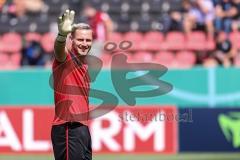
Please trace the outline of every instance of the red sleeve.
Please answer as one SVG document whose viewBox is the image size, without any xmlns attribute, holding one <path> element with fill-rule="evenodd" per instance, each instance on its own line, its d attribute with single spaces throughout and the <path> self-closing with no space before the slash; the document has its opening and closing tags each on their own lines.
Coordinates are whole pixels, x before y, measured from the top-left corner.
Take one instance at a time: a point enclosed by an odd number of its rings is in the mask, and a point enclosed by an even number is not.
<svg viewBox="0 0 240 160">
<path fill-rule="evenodd" d="M 66 53 L 66 58 L 64 62 L 60 62 L 56 60 L 58 59 L 54 58 L 54 59 L 52 68 L 54 69 L 61 64 L 67 61 L 68 60 L 70 60 L 70 55 Z"/>
</svg>

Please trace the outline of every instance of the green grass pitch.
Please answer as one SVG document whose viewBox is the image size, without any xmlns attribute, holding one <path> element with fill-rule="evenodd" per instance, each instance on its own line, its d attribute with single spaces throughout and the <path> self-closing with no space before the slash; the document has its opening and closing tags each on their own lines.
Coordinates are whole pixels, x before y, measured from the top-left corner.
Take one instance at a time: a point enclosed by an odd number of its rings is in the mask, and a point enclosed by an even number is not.
<svg viewBox="0 0 240 160">
<path fill-rule="evenodd" d="M 188 153 L 173 155 L 95 155 L 93 156 L 93 160 L 239 160 L 240 158 L 240 152 L 238 153 Z M 17 156 L 9 155 L 0 155 L 0 160 L 54 160 L 54 158 L 50 155 L 15 155 Z"/>
</svg>

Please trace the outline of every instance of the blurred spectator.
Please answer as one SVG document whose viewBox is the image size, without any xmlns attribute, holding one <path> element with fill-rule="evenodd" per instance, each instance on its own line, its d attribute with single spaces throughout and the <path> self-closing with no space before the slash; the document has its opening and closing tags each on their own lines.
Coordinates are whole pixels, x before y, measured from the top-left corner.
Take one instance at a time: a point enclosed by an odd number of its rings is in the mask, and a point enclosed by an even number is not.
<svg viewBox="0 0 240 160">
<path fill-rule="evenodd" d="M 90 26 L 92 27 L 93 31 L 93 45 L 91 51 L 95 56 L 99 56 L 101 53 L 103 49 L 104 42 L 108 39 L 108 35 L 113 31 L 113 23 L 109 15 L 108 14 L 101 11 L 96 10 L 94 7 L 89 4 L 86 4 L 84 8 L 84 14 L 87 18 L 87 20 Z"/>
<path fill-rule="evenodd" d="M 216 14 L 215 25 L 217 32 L 222 31 L 224 31 L 228 33 L 231 31 L 231 27 L 232 25 L 233 19 L 237 19 L 238 17 L 238 13 L 237 4 L 232 1 L 234 0 L 219 0 L 216 6 Z"/>
<path fill-rule="evenodd" d="M 214 31 L 214 27 L 213 23 L 214 17 L 214 5 L 212 1 L 210 0 L 197 0 L 195 1 L 185 0 L 184 5 L 187 6 L 187 13 L 184 20 L 184 29 L 186 33 L 190 33 L 193 29 L 199 29 L 206 28 L 207 32 L 211 35 L 213 35 Z"/>
<path fill-rule="evenodd" d="M 183 0 L 182 3 L 182 5 L 176 8 L 172 9 L 166 14 L 160 16 L 160 20 L 163 24 L 163 29 L 161 31 L 165 33 L 172 31 L 183 31 L 183 20 L 185 16 L 186 18 L 186 13 L 187 13 L 191 6 L 190 0 Z"/>
<path fill-rule="evenodd" d="M 222 33 L 218 33 L 220 34 L 217 34 L 216 43 L 216 49 L 215 54 L 216 58 L 219 62 L 221 64 L 226 67 L 227 67 L 233 64 L 234 57 L 236 56 L 237 52 L 235 48 L 233 46 L 231 42 L 228 38 L 226 34 Z"/>
<path fill-rule="evenodd" d="M 233 0 L 233 2 L 237 9 L 237 14 L 234 18 L 232 24 L 232 31 L 234 31 L 234 32 L 239 30 L 240 26 L 240 0 Z"/>
<path fill-rule="evenodd" d="M 22 66 L 44 66 L 47 61 L 48 61 L 48 57 L 46 57 L 43 49 L 39 43 L 40 42 L 32 41 L 25 44 L 27 45 L 23 48 L 22 53 L 22 58 L 21 62 Z"/>
<path fill-rule="evenodd" d="M 218 64 L 217 60 L 213 57 L 209 57 L 205 59 L 203 63 L 203 66 L 209 68 L 213 67 L 217 67 L 218 65 Z"/>
<path fill-rule="evenodd" d="M 163 31 L 169 32 L 167 31 L 184 31 L 184 23 L 185 17 L 189 17 L 190 10 L 192 10 L 194 5 L 191 0 L 182 0 L 182 4 L 181 7 L 178 8 L 178 10 L 171 10 L 168 15 L 169 16 L 168 20 L 169 18 L 168 23 L 165 19 L 164 25 L 167 29 Z M 192 29 L 192 28 L 190 29 L 189 27 L 189 33 Z M 194 27 L 193 25 L 192 27 Z"/>
<path fill-rule="evenodd" d="M 13 16 L 17 17 L 21 17 L 25 15 L 26 15 L 27 12 L 36 13 L 40 12 L 43 9 L 44 5 L 43 1 L 41 0 L 13 0 L 11 4 L 10 6 L 9 4 L 9 7 L 8 12 Z"/>
<path fill-rule="evenodd" d="M 10 4 L 9 9 L 10 10 L 8 10 L 11 15 L 15 17 L 21 17 L 25 15 L 26 11 L 25 1 L 23 0 L 13 0 L 12 4 Z"/>
<path fill-rule="evenodd" d="M 231 42 L 228 38 L 226 33 L 222 32 L 216 34 L 216 49 L 213 54 L 204 61 L 204 66 L 213 66 L 213 64 L 216 65 L 223 65 L 224 67 L 228 67 L 232 65 L 234 60 L 234 58 L 237 54 L 237 51 L 233 46 Z"/>
<path fill-rule="evenodd" d="M 181 31 L 183 30 L 182 25 L 182 16 L 180 12 L 178 11 L 174 11 L 170 13 L 171 20 L 170 31 L 174 30 Z"/>
<path fill-rule="evenodd" d="M 27 12 L 32 12 L 36 13 L 41 12 L 44 6 L 44 4 L 42 0 L 22 0 L 25 1 L 25 5 Z"/>
<path fill-rule="evenodd" d="M 183 12 L 182 10 L 178 11 L 179 10 L 173 10 L 175 11 L 170 11 L 169 15 L 165 15 L 164 18 L 163 22 L 164 24 L 164 32 L 175 31 L 183 31 L 183 16 L 182 12 Z"/>
<path fill-rule="evenodd" d="M 6 1 L 7 0 L 0 0 L 0 11 L 1 11 Z"/>
</svg>

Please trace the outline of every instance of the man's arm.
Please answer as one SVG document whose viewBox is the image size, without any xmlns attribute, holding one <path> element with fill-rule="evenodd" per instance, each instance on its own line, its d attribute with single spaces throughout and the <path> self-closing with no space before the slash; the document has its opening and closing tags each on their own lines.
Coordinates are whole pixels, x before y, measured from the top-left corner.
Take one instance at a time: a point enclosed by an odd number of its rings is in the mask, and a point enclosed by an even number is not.
<svg viewBox="0 0 240 160">
<path fill-rule="evenodd" d="M 218 5 L 215 7 L 215 12 L 217 17 L 223 18 L 224 16 L 224 12 L 221 5 L 220 4 L 216 4 Z"/>
<path fill-rule="evenodd" d="M 58 33 L 57 37 L 55 41 L 54 48 L 54 54 L 57 61 L 61 62 L 65 61 L 66 57 L 65 48 L 67 35 L 72 31 L 72 24 L 73 26 L 75 12 L 73 11 L 66 10 L 64 14 L 62 16 L 58 18 Z"/>
<path fill-rule="evenodd" d="M 61 62 L 65 61 L 66 57 L 65 49 L 66 41 L 66 40 L 61 41 L 57 40 L 57 37 L 54 44 L 54 53 L 55 57 L 57 60 L 57 61 Z"/>
<path fill-rule="evenodd" d="M 108 37 L 113 31 L 113 23 L 110 17 L 107 13 L 103 13 L 101 18 L 103 19 L 104 24 L 106 28 L 107 35 L 106 39 L 108 39 Z"/>
<path fill-rule="evenodd" d="M 206 1 L 198 0 L 197 2 L 199 7 L 202 12 L 206 14 L 210 12 L 210 11 L 214 9 L 213 3 L 210 1 Z"/>
<path fill-rule="evenodd" d="M 238 13 L 238 11 L 236 7 L 234 6 L 233 6 L 226 12 L 226 16 L 231 18 L 237 15 Z"/>
</svg>

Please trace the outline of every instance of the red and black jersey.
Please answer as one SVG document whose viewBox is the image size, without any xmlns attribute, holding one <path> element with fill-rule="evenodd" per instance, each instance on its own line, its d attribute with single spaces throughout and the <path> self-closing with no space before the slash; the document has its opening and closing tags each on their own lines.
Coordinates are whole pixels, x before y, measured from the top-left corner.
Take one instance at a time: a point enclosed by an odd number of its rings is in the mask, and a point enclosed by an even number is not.
<svg viewBox="0 0 240 160">
<path fill-rule="evenodd" d="M 67 56 L 65 61 L 61 63 L 55 59 L 52 67 L 53 73 L 54 98 L 55 106 L 55 114 L 53 124 L 54 125 L 62 124 L 66 122 L 79 122 L 85 124 L 87 124 L 89 114 L 89 98 L 88 100 L 90 85 L 90 78 L 88 72 L 88 66 L 86 62 L 84 57 L 80 58 L 71 53 L 67 53 Z"/>
</svg>

